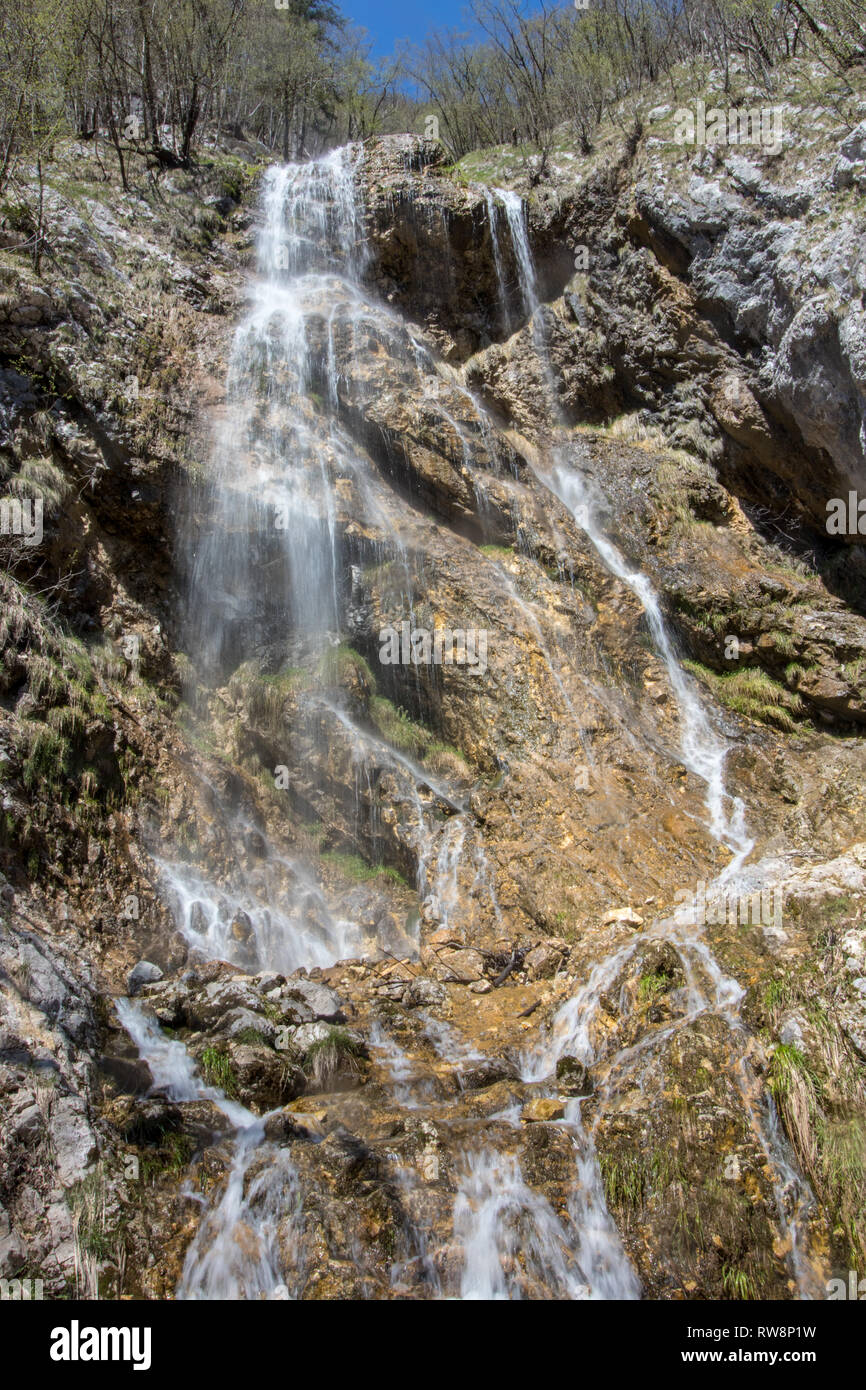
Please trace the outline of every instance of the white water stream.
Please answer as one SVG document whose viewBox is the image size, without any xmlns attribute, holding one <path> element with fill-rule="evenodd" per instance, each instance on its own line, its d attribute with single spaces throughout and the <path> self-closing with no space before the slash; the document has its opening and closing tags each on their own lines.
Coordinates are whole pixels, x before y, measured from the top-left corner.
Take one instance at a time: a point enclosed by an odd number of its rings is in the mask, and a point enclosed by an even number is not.
<svg viewBox="0 0 866 1390">
<path fill-rule="evenodd" d="M 657 652 L 665 666 L 680 714 L 682 760 L 687 768 L 705 782 L 710 831 L 731 853 L 731 860 L 707 891 L 727 883 L 731 892 L 754 887 L 754 870 L 750 879 L 741 872 L 754 844 L 747 831 L 744 802 L 727 794 L 725 779 L 726 744 L 714 728 L 694 686 L 680 664 L 654 588 L 645 575 L 631 567 L 598 522 L 596 502 L 584 475 L 579 471 L 580 447 L 556 443 L 550 448 L 548 469 L 534 468 L 537 478 L 562 502 L 610 571 L 632 591 L 644 610 Z M 799 1172 L 771 1101 L 765 1104 L 747 1058 L 747 1036 L 738 1011 L 745 990 L 722 971 L 699 927 L 685 925 L 675 918 L 657 921 L 641 940 L 668 940 L 678 953 L 690 986 L 688 1012 L 679 1020 L 680 1027 L 709 1010 L 723 1016 L 735 1039 L 742 1038 L 743 1054 L 736 1067 L 736 1078 L 751 1125 L 771 1172 L 779 1223 L 786 1238 L 789 1265 L 802 1298 L 815 1296 L 815 1277 L 804 1250 L 803 1224 L 814 1201 L 808 1182 Z M 524 1058 L 524 1079 L 538 1082 L 551 1075 L 559 1058 L 571 1055 L 587 1066 L 599 1062 L 592 1035 L 602 994 L 615 983 L 638 944 L 631 940 L 594 966 L 586 983 L 558 1010 L 549 1033 Z M 504 205 L 521 275 L 523 298 L 550 390 L 554 425 L 560 424 L 523 202 L 513 192 L 496 190 Z M 648 1037 L 640 1046 L 607 1059 L 607 1082 L 601 1089 L 596 1127 L 609 1097 L 626 1083 L 638 1081 L 646 1055 L 667 1038 L 667 1031 Z M 594 1186 L 605 1205 L 591 1141 L 586 1135 L 582 1161 L 584 1178 L 574 1189 L 583 1203 Z M 616 1241 L 604 1260 L 607 1271 L 613 1270 L 611 1287 L 622 1289 L 627 1279 L 624 1256 L 617 1258 Z M 590 1202 L 577 1225 L 590 1225 Z M 604 1208 L 600 1224 L 605 1230 L 611 1219 Z M 597 1175 L 587 1184 L 586 1173 Z"/>
<path fill-rule="evenodd" d="M 407 336 L 392 313 L 366 300 L 359 284 L 365 258 L 354 166 L 357 152 L 349 148 L 307 165 L 268 170 L 265 177 L 258 271 L 249 312 L 236 333 L 228 380 L 228 402 L 214 456 L 210 523 L 201 536 L 190 573 L 190 628 L 192 649 L 202 671 L 221 677 L 261 647 L 299 633 L 314 653 L 339 643 L 347 577 L 338 517 L 340 497 L 349 486 L 371 532 L 381 534 L 381 555 L 404 567 L 406 611 L 413 603 L 398 503 L 339 423 L 338 343 L 348 335 L 357 359 L 377 334 Z M 459 1295 L 464 1298 L 635 1298 L 641 1291 L 607 1208 L 592 1132 L 581 1118 L 581 1101 L 570 1101 L 561 1124 L 574 1148 L 574 1180 L 567 1214 L 559 1214 L 526 1181 L 518 1158 L 485 1142 L 483 1124 L 466 1155 L 454 1206 L 454 1236 L 464 1255 Z M 204 1085 L 181 1044 L 165 1039 L 137 1003 L 121 1001 L 120 1018 L 151 1067 L 156 1085 L 179 1103 L 211 1100 L 235 1131 L 230 1171 L 219 1197 L 207 1208 L 186 1258 L 179 1298 L 277 1298 L 294 1296 L 302 1286 L 301 1193 L 288 1151 L 264 1140 L 264 1121 Z M 160 867 L 184 935 L 207 954 L 238 960 L 233 929 L 239 914 L 250 924 L 257 969 L 329 964 L 364 949 L 352 923 L 334 919 L 305 866 L 269 852 L 259 867 L 216 885 L 190 863 L 165 859 Z M 733 881 L 751 850 L 742 802 L 725 791 L 725 746 L 676 655 L 657 595 L 647 578 L 628 563 L 597 520 L 599 508 L 580 469 L 580 454 L 559 442 L 536 474 L 585 533 L 606 566 L 639 600 L 677 702 L 683 763 L 705 784 L 709 829 L 733 856 L 722 877 Z M 394 776 L 410 809 L 419 894 L 441 925 L 450 926 L 461 906 L 461 867 L 474 866 L 473 892 L 488 894 L 499 919 L 480 834 L 458 793 L 359 724 L 333 696 L 313 689 L 307 707 L 319 707 L 349 746 L 359 785 L 383 767 Z M 559 1058 L 567 1055 L 603 1068 L 599 1112 L 615 1082 L 639 1074 L 643 1052 L 605 1056 L 594 1039 L 597 1005 L 637 947 L 631 941 L 594 966 L 589 978 L 557 1014 L 551 1030 L 524 1059 L 524 1078 L 544 1088 Z M 654 924 L 644 939 L 670 940 L 681 956 L 689 985 L 688 1019 L 712 1009 L 738 1034 L 740 987 L 723 975 L 701 933 L 667 921 Z M 790 1162 L 774 1117 L 755 1102 L 745 1059 L 740 1086 L 775 1178 L 781 1223 L 790 1236 L 792 1266 L 804 1293 L 808 1290 L 797 1232 L 809 1193 Z M 498 192 L 512 240 L 523 299 L 552 403 L 556 399 L 523 206 L 516 194 Z M 413 1111 L 426 1102 L 406 1053 L 380 1025 L 370 1039 L 401 1105 Z M 430 1018 L 426 1034 L 441 1058 L 457 1066 L 481 1057 L 445 1025 Z M 504 319 L 509 306 L 492 194 L 487 196 Z M 429 359 L 431 409 L 436 402 L 434 360 L 412 339 L 414 369 Z M 432 1266 L 426 1244 L 413 1233 L 406 1261 Z M 439 412 L 471 464 L 467 435 L 443 406 Z M 482 436 L 492 437 L 492 426 L 476 403 Z"/>
</svg>

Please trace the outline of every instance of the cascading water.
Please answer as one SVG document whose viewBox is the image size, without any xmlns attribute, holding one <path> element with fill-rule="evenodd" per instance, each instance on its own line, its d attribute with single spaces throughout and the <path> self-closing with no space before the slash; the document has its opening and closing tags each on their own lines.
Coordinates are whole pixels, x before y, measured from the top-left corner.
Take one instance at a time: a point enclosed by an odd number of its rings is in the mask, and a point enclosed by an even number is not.
<svg viewBox="0 0 866 1390">
<path fill-rule="evenodd" d="M 574 1257 L 575 1233 L 566 1229 L 544 1198 L 527 1186 L 516 1158 L 485 1149 L 468 1158 L 466 1172 L 455 1203 L 454 1220 L 455 1235 L 464 1248 L 465 1258 L 460 1291 L 463 1300 L 502 1300 L 539 1297 L 571 1299 L 589 1298 L 590 1292 Z"/>
<path fill-rule="evenodd" d="M 494 192 L 485 186 L 484 194 L 490 231 L 499 296 L 500 309 L 506 334 L 511 331 L 511 318 L 505 286 L 505 274 L 497 223 L 497 213 Z"/>
<path fill-rule="evenodd" d="M 536 476 L 563 503 L 597 551 L 607 568 L 636 595 L 645 613 L 657 651 L 665 666 L 678 704 L 682 726 L 682 754 L 685 765 L 705 782 L 712 834 L 734 850 L 735 860 L 728 872 L 734 873 L 754 845 L 745 832 L 743 803 L 733 798 L 730 812 L 726 812 L 724 769 L 726 748 L 713 729 L 702 704 L 679 663 L 654 589 L 645 575 L 632 569 L 597 521 L 597 510 L 584 477 L 573 465 L 560 457 L 565 447 L 560 444 L 552 447 L 553 466 L 548 470 L 536 467 Z M 519 270 L 525 310 L 532 325 L 536 346 L 548 379 L 552 379 L 537 284 L 522 199 L 513 191 L 497 189 L 496 193 L 504 205 Z M 551 400 L 555 402 L 555 392 L 551 389 Z M 573 457 L 574 446 L 567 447 Z M 553 420 L 558 423 L 556 407 Z"/>
<path fill-rule="evenodd" d="M 571 513 L 580 529 L 587 535 L 608 569 L 634 593 L 644 609 L 657 652 L 664 664 L 677 701 L 681 724 L 681 748 L 684 765 L 707 785 L 706 800 L 712 834 L 732 850 L 734 858 L 728 868 L 729 875 L 734 874 L 754 846 L 745 829 L 745 808 L 740 798 L 729 798 L 726 791 L 724 771 L 727 748 L 712 727 L 703 705 L 677 659 L 657 596 L 647 577 L 629 566 L 620 552 L 599 526 L 586 483 L 580 473 L 557 461 L 550 473 L 538 475 Z"/>
<path fill-rule="evenodd" d="M 731 851 L 731 860 L 708 890 L 727 883 L 733 892 L 755 842 L 747 834 L 744 802 L 727 794 L 725 780 L 726 748 L 679 662 L 656 593 L 646 576 L 632 568 L 598 522 L 596 506 L 585 478 L 575 465 L 574 447 L 556 441 L 550 446 L 550 468 L 533 467 L 537 478 L 563 503 L 609 570 L 635 594 L 644 610 L 657 651 L 665 666 L 680 714 L 683 764 L 706 783 L 706 803 L 712 835 Z M 756 1099 L 757 1089 L 745 1051 L 734 1064 L 737 1081 L 754 1133 L 771 1169 L 779 1223 L 786 1237 L 789 1264 L 801 1297 L 814 1296 L 815 1275 L 804 1252 L 803 1223 L 814 1202 L 808 1183 L 800 1173 L 780 1129 L 771 1100 L 768 1107 Z M 549 1035 L 524 1057 L 524 1077 L 539 1082 L 552 1073 L 560 1057 L 573 1056 L 586 1066 L 600 1061 L 591 1037 L 601 996 L 615 982 L 637 947 L 629 942 L 595 965 L 586 983 L 557 1011 Z M 690 984 L 689 1006 L 678 1023 L 683 1026 L 707 1010 L 718 1012 L 730 1027 L 734 1045 L 746 1035 L 737 1009 L 745 991 L 723 972 L 696 924 L 684 925 L 675 918 L 657 921 L 643 939 L 668 940 L 676 949 Z M 535 274 L 522 200 L 512 192 L 496 190 L 504 204 L 521 278 L 525 306 L 548 381 L 551 376 Z M 666 1034 L 662 1032 L 637 1049 L 623 1051 L 606 1060 L 607 1080 L 600 1090 L 596 1126 L 611 1095 L 629 1081 Z M 609 1222 L 591 1141 L 585 1136 L 582 1180 L 577 1192 L 598 1192 L 603 1209 L 602 1227 Z M 587 1205 L 578 1226 L 591 1225 Z M 554 424 L 560 423 L 553 407 Z"/>
<path fill-rule="evenodd" d="M 351 361 L 362 349 L 369 331 L 406 334 L 391 314 L 366 300 L 358 285 L 365 258 L 355 172 L 358 150 L 348 146 L 310 164 L 267 169 L 263 189 L 263 225 L 258 240 L 258 269 L 248 314 L 236 332 L 229 363 L 226 406 L 216 435 L 211 474 L 190 543 L 188 633 L 196 670 L 217 681 L 263 651 L 286 670 L 299 660 L 306 672 L 304 710 L 310 720 L 323 711 L 348 744 L 358 783 L 356 801 L 383 767 L 405 787 L 422 896 L 430 891 L 427 866 L 448 857 L 438 846 L 440 827 L 425 787 L 457 814 L 463 809 L 452 793 L 404 755 L 359 726 L 331 695 L 321 674 L 340 639 L 351 571 L 337 522 L 342 485 L 349 482 L 367 523 L 381 536 L 380 553 L 402 567 L 404 612 L 412 614 L 412 586 L 394 497 L 339 423 L 336 338 L 347 344 Z M 305 864 L 267 848 L 253 869 L 237 864 L 230 880 L 213 883 L 199 867 L 160 855 L 159 864 L 165 892 L 190 946 L 249 968 L 297 969 L 364 953 L 368 945 L 351 923 L 333 917 Z M 227 811 L 228 832 L 241 841 L 252 828 Z"/>
<path fill-rule="evenodd" d="M 284 1252 L 296 1204 L 297 1177 L 287 1150 L 264 1144 L 264 1120 L 202 1081 L 193 1062 L 181 1043 L 165 1037 L 155 1022 L 135 1000 L 122 999 L 117 1002 L 118 1017 L 151 1070 L 155 1089 L 178 1103 L 202 1100 L 211 1101 L 230 1123 L 234 1132 L 234 1151 L 227 1183 L 216 1205 L 206 1211 L 187 1254 L 177 1295 L 179 1299 L 245 1299 L 290 1297 L 284 1280 L 285 1258 L 277 1259 L 277 1240 L 280 1233 Z M 255 1161 L 259 1169 L 250 1181 L 250 1168 Z"/>
<path fill-rule="evenodd" d="M 354 175 L 358 152 L 350 147 L 309 165 L 272 169 L 265 175 L 258 272 L 249 313 L 235 335 L 223 415 L 189 573 L 189 647 L 199 674 L 216 685 L 264 650 L 277 670 L 298 660 L 307 672 L 301 717 L 326 724 L 330 747 L 342 750 L 358 806 L 384 774 L 415 863 L 422 911 L 449 936 L 471 897 L 483 898 L 497 927 L 504 922 L 470 797 L 365 727 L 319 674 L 327 654 L 343 640 L 353 563 L 345 551 L 345 489 L 363 517 L 366 543 L 404 575 L 401 607 L 411 616 L 415 600 L 407 547 L 412 515 L 341 425 L 340 402 L 350 387 L 337 362 L 357 363 L 376 335 L 392 340 L 420 380 L 424 408 L 437 418 L 472 476 L 472 436 L 448 404 L 455 390 L 469 399 L 489 454 L 496 427 L 459 381 L 444 395 L 448 374 L 390 311 L 368 299 L 360 283 L 366 257 Z M 636 940 L 614 949 L 556 1014 L 551 1029 L 523 1056 L 522 1079 L 546 1098 L 558 1060 L 567 1056 L 594 1067 L 597 1079 L 593 1125 L 583 1120 L 581 1100 L 570 1100 L 559 1123 L 573 1180 L 559 1212 L 530 1184 L 512 1144 L 522 1128 L 511 1100 L 490 1120 L 507 1136 L 495 1140 L 485 1120 L 461 1121 L 467 1134 L 452 1215 L 453 1234 L 464 1255 L 457 1288 L 437 1273 L 436 1251 L 409 1221 L 391 1269 L 392 1288 L 417 1296 L 454 1292 L 465 1298 L 636 1298 L 641 1289 L 608 1210 L 595 1145 L 597 1126 L 618 1087 L 635 1080 L 664 1037 L 706 1012 L 718 1013 L 738 1041 L 740 988 L 723 974 L 701 933 L 667 918 L 653 923 L 640 940 L 670 942 L 682 961 L 686 979 L 680 1018 L 634 1048 L 608 1051 L 597 1035 L 597 1008 L 637 950 Z M 286 1150 L 265 1139 L 265 1121 L 203 1084 L 182 1045 L 166 1039 L 136 1003 L 119 1006 L 120 1019 L 150 1065 L 156 1086 L 179 1103 L 210 1100 L 233 1129 L 231 1161 L 223 1187 L 203 1216 L 183 1266 L 180 1298 L 294 1297 L 303 1286 L 303 1183 Z M 254 855 L 214 882 L 200 866 L 164 855 L 158 865 L 180 929 L 199 953 L 252 969 L 292 970 L 364 955 L 370 944 L 354 923 L 331 911 L 309 865 L 280 852 L 234 808 L 223 807 L 224 820 L 237 844 L 264 840 Z M 575 452 L 557 438 L 533 471 L 570 513 L 606 566 L 640 601 L 679 710 L 682 761 L 705 784 L 710 830 L 733 855 L 724 876 L 733 881 L 751 850 L 741 802 L 725 791 L 725 747 L 677 659 L 656 592 L 607 537 Z M 421 1041 L 434 1059 L 420 1065 L 379 1019 L 370 1031 L 370 1047 L 394 1101 L 420 1125 L 440 1115 L 443 1071 L 461 1089 L 468 1070 L 490 1060 L 443 1020 L 421 1013 Z M 776 1181 L 777 1200 L 801 1291 L 807 1288 L 797 1226 L 809 1194 L 788 1158 L 774 1119 L 754 1100 L 748 1062 L 738 1060 L 738 1084 Z M 496 191 L 509 226 L 523 300 L 556 421 L 556 395 L 522 202 L 513 193 Z M 503 578 L 501 592 L 532 633 L 572 719 L 580 724 L 533 610 Z M 504 324 L 510 324 L 493 195 L 487 197 Z M 417 1179 L 396 1157 L 391 1169 L 395 1191 L 420 1202 Z"/>
<path fill-rule="evenodd" d="M 500 915 L 481 840 L 457 792 L 356 721 L 316 672 L 341 637 L 350 573 L 338 522 L 341 488 L 347 481 L 370 530 L 381 535 L 380 554 L 404 567 L 403 612 L 413 613 L 412 581 L 401 536 L 400 505 L 339 423 L 338 340 L 353 362 L 373 332 L 402 338 L 431 388 L 431 407 L 457 439 L 467 466 L 472 452 L 458 422 L 438 399 L 438 381 L 429 352 L 385 309 L 370 303 L 358 284 L 365 257 L 354 172 L 357 151 L 348 147 L 308 165 L 270 169 L 265 173 L 258 265 L 248 313 L 235 334 L 227 378 L 227 400 L 215 440 L 212 467 L 195 525 L 192 563 L 188 567 L 188 641 L 198 674 L 217 684 L 263 649 L 302 663 L 308 672 L 304 706 L 308 719 L 327 719 L 331 741 L 347 746 L 357 788 L 372 789 L 372 779 L 385 770 L 405 807 L 406 837 L 416 857 L 419 897 L 445 926 L 460 904 L 460 865 L 473 865 L 472 892 L 490 899 L 494 915 Z M 210 1099 L 228 1116 L 235 1132 L 233 1159 L 220 1196 L 205 1212 L 186 1258 L 178 1293 L 183 1298 L 292 1297 L 301 1266 L 286 1273 L 286 1248 L 297 1244 L 288 1227 L 297 1202 L 297 1175 L 285 1151 L 265 1141 L 263 1121 L 202 1084 L 180 1044 L 168 1043 L 136 1004 L 123 1005 L 120 1018 L 162 1084 L 168 1057 L 177 1100 Z M 292 970 L 364 954 L 366 944 L 353 924 L 333 915 L 306 864 L 278 852 L 256 826 L 222 803 L 213 783 L 207 789 L 236 844 L 259 841 L 253 864 L 239 862 L 216 883 L 197 865 L 162 854 L 157 863 L 165 895 L 189 944 L 202 955 L 234 961 L 243 969 Z M 398 1102 L 411 1111 L 426 1097 L 430 1084 L 414 1084 L 411 1061 L 379 1025 L 371 1031 L 371 1048 L 383 1059 Z M 420 1260 L 427 1285 L 436 1288 L 410 1223 L 405 1230 L 409 1268 Z"/>
</svg>

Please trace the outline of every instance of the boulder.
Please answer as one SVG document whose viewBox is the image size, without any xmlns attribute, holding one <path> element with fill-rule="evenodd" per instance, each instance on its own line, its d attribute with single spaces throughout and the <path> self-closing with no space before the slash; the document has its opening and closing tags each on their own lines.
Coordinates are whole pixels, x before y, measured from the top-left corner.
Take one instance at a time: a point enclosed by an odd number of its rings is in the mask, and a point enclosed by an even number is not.
<svg viewBox="0 0 866 1390">
<path fill-rule="evenodd" d="M 560 944 L 549 941 L 544 941 L 532 948 L 524 958 L 524 965 L 533 980 L 553 978 L 568 960 L 569 948 L 565 943 Z"/>
<path fill-rule="evenodd" d="M 81 1096 L 72 1094 L 54 1096 L 49 1113 L 48 1130 L 54 1157 L 55 1170 L 62 1187 L 69 1187 L 83 1178 L 98 1154 L 97 1141 L 88 1117 L 86 1104 Z"/>
<path fill-rule="evenodd" d="M 522 1121 L 528 1123 L 549 1122 L 564 1118 L 565 1109 L 564 1104 L 560 1099 L 551 1097 L 539 1097 L 528 1102 L 524 1105 L 521 1115 Z"/>
<path fill-rule="evenodd" d="M 570 1096 L 587 1096 L 592 1093 L 593 1087 L 591 1079 L 584 1064 L 574 1057 L 566 1054 L 558 1059 L 556 1067 L 556 1078 L 558 1087 L 561 1092 Z"/>
<path fill-rule="evenodd" d="M 628 926 L 636 930 L 643 926 L 644 920 L 632 907 L 623 907 L 609 910 L 602 919 L 602 925 L 606 926 L 616 923 Z"/>
<path fill-rule="evenodd" d="M 447 991 L 442 983 L 429 977 L 418 977 L 409 984 L 404 996 L 404 1002 L 408 1008 L 422 1007 L 427 1008 L 441 1006 L 447 999 Z"/>
<path fill-rule="evenodd" d="M 131 1058 L 110 1054 L 103 1054 L 99 1059 L 99 1067 L 111 1080 L 118 1091 L 128 1095 L 144 1095 L 153 1086 L 153 1079 L 148 1064 L 142 1058 Z"/>
<path fill-rule="evenodd" d="M 146 985 L 160 981 L 163 977 L 163 971 L 158 965 L 142 959 L 135 966 L 128 976 L 127 989 L 129 996 L 135 996 Z"/>
<path fill-rule="evenodd" d="M 485 960 L 481 953 L 473 948 L 457 949 L 444 947 L 427 954 L 425 965 L 432 975 L 441 980 L 469 984 L 475 981 L 479 981 L 484 977 Z"/>
<path fill-rule="evenodd" d="M 336 992 L 320 983 L 300 977 L 289 980 L 281 991 L 280 1000 L 288 1012 L 298 1001 L 306 1006 L 313 1018 L 334 1023 L 346 1021 L 342 1003 Z"/>
<path fill-rule="evenodd" d="M 231 1011 L 220 1020 L 219 1032 L 230 1038 L 236 1038 L 245 1033 L 252 1031 L 260 1035 L 263 1041 L 269 1045 L 273 1044 L 276 1034 L 276 1029 L 273 1023 L 263 1014 L 254 1012 L 246 1008 L 238 1008 Z"/>
<path fill-rule="evenodd" d="M 484 1058 L 463 1064 L 457 1069 L 457 1076 L 462 1090 L 468 1091 L 482 1089 L 505 1080 L 513 1080 L 517 1078 L 517 1068 L 507 1060 L 499 1058 Z"/>
<path fill-rule="evenodd" d="M 244 1104 L 261 1113 L 268 1111 L 302 1093 L 307 1079 L 298 1067 L 286 1067 L 284 1058 L 268 1047 L 243 1043 L 230 1045 L 230 1056 L 236 1079 L 238 1096 Z"/>
<path fill-rule="evenodd" d="M 324 1041 L 331 1035 L 331 1026 L 321 1020 L 300 1026 L 296 1029 L 291 1040 L 293 1048 L 299 1053 L 305 1053 L 313 1044 Z"/>
</svg>

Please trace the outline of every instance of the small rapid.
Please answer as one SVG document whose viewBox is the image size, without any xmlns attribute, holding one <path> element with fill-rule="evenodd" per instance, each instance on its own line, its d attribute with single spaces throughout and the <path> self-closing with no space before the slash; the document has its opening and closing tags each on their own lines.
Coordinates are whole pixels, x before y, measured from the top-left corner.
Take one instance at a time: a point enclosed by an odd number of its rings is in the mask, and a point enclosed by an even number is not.
<svg viewBox="0 0 866 1390">
<path fill-rule="evenodd" d="M 181 1042 L 168 1038 L 136 999 L 119 999 L 116 1004 L 118 1018 L 152 1072 L 153 1090 L 178 1103 L 209 1101 L 227 1118 L 233 1130 L 232 1153 L 228 1177 L 215 1204 L 205 1206 L 196 1234 L 187 1252 L 176 1296 L 178 1300 L 279 1299 L 290 1297 L 278 1255 L 278 1238 L 285 1244 L 297 1204 L 297 1173 L 287 1151 L 265 1143 L 265 1120 L 202 1081 L 194 1062 Z"/>
</svg>

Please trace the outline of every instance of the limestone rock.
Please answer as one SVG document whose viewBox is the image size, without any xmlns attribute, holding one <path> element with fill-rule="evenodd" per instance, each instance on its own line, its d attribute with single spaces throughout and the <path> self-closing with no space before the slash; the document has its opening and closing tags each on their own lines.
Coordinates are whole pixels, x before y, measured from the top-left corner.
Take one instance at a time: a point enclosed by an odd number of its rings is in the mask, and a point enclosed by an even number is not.
<svg viewBox="0 0 866 1390">
<path fill-rule="evenodd" d="M 163 977 L 163 971 L 159 966 L 151 962 L 143 960 L 138 962 L 129 975 L 127 985 L 129 995 L 133 996 L 140 992 L 144 985 L 159 982 Z"/>
<path fill-rule="evenodd" d="M 564 1118 L 565 1108 L 563 1102 L 555 1098 L 549 1097 L 540 1097 L 527 1102 L 522 1109 L 521 1118 L 525 1123 L 548 1122 Z"/>
<path fill-rule="evenodd" d="M 631 906 L 615 909 L 611 909 L 602 917 L 602 925 L 606 926 L 616 923 L 622 924 L 637 930 L 643 926 L 644 920 Z"/>
</svg>

